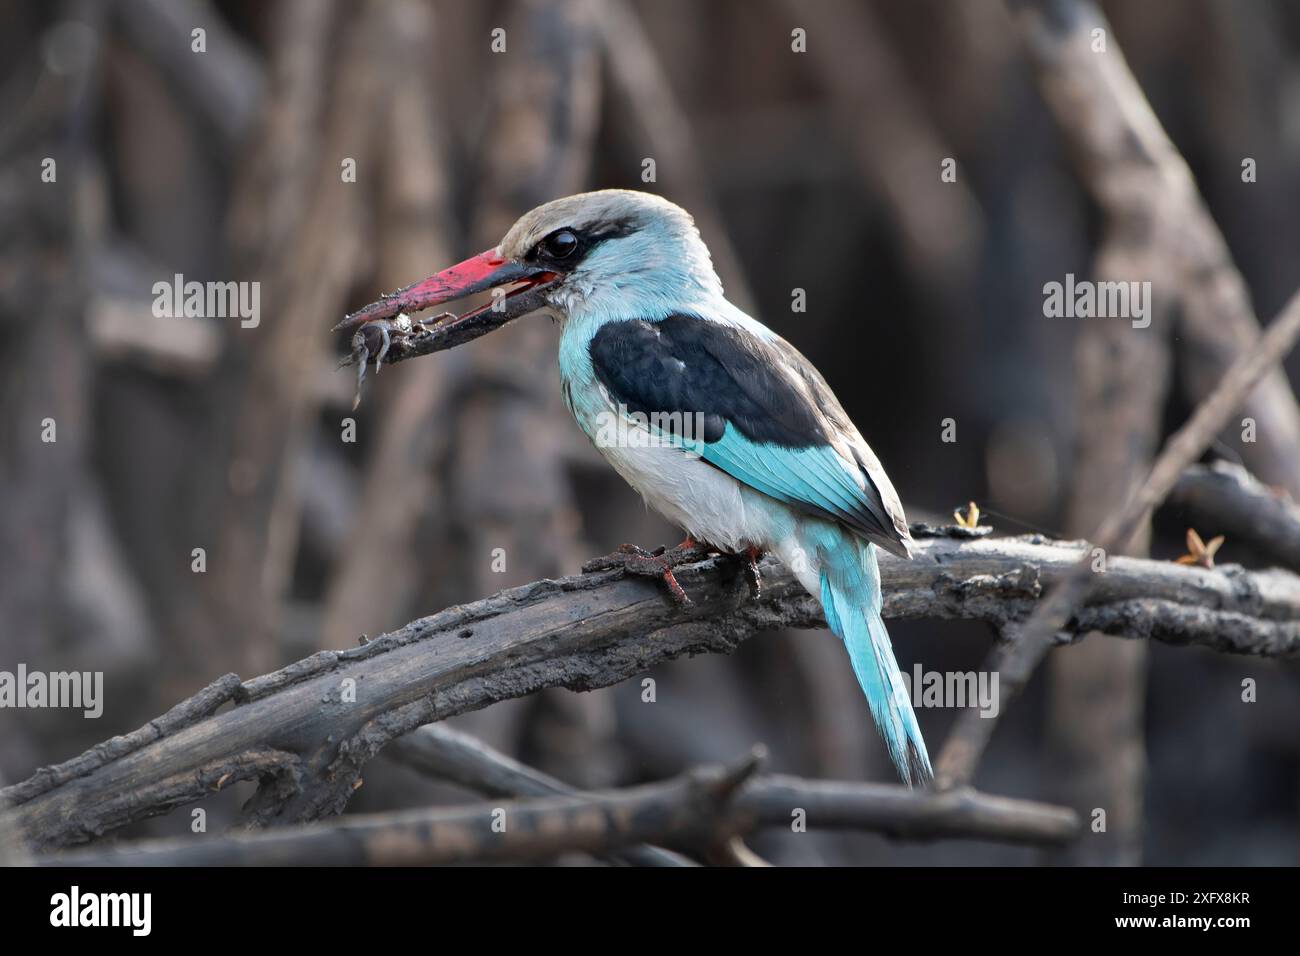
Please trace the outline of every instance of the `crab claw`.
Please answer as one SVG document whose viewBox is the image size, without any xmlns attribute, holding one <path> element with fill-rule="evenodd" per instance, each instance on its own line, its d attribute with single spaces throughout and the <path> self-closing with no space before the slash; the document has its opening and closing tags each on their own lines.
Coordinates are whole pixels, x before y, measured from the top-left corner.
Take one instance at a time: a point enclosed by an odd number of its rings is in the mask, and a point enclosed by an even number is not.
<svg viewBox="0 0 1300 956">
<path fill-rule="evenodd" d="M 368 357 L 368 349 L 365 343 L 363 335 L 359 332 L 354 338 L 354 350 L 351 357 L 357 363 L 357 378 L 355 395 L 352 405 L 352 411 L 356 411 L 361 401 L 362 385 L 364 380 Z"/>
<path fill-rule="evenodd" d="M 376 375 L 378 375 L 381 369 L 383 360 L 388 353 L 391 346 L 391 336 L 386 323 L 379 323 L 379 333 L 381 337 L 382 345 L 376 356 Z"/>
</svg>

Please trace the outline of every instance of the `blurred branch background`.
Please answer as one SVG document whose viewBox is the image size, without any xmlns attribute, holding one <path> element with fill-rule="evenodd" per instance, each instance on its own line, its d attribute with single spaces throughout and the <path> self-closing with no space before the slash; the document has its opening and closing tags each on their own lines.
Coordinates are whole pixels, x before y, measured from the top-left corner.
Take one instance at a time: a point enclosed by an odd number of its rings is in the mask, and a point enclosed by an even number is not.
<svg viewBox="0 0 1300 956">
<path fill-rule="evenodd" d="M 650 545 L 678 540 L 589 448 L 561 405 L 550 323 L 520 322 L 469 348 L 390 369 L 369 384 L 351 443 L 342 439 L 353 387 L 327 329 L 348 310 L 495 242 L 519 213 L 558 195 L 607 186 L 653 189 L 694 213 L 730 294 L 818 364 L 887 467 L 914 521 L 978 500 L 1001 531 L 1088 532 L 1215 380 L 1258 316 L 1274 316 L 1300 279 L 1300 8 L 1286 0 L 1108 2 L 1110 33 L 1213 216 L 1204 233 L 1174 241 L 1140 174 L 1154 137 L 1096 156 L 1099 127 L 1051 77 L 1050 47 L 1033 46 L 1031 25 L 995 0 L 688 2 L 684 0 L 276 0 L 89 0 L 0 6 L 0 666 L 105 671 L 106 712 L 97 722 L 57 711 L 0 711 L 0 777 L 12 781 L 148 719 L 228 670 L 249 677 L 322 648 L 340 649 L 436 609 L 576 568 L 626 540 Z M 897 844 L 867 834 L 765 831 L 751 845 L 774 863 L 1295 863 L 1300 802 L 1300 687 L 1295 664 L 1095 638 L 1055 652 L 1000 728 L 976 781 L 991 792 L 1107 810 L 1109 827 L 1063 857 L 992 843 Z M 704 657 L 655 668 L 656 702 L 644 703 L 638 680 L 583 695 L 554 689 L 454 719 L 455 726 L 577 788 L 627 786 L 726 759 L 763 740 L 776 771 L 816 778 L 892 779 L 843 653 L 827 633 L 789 632 L 748 642 L 732 658 Z M 1066 276 L 1151 279 L 1156 295 L 1153 325 L 1044 317 L 1043 284 Z M 1225 432 L 1212 457 L 1245 463 L 1266 484 L 1297 492 L 1296 447 L 1281 439 L 1295 404 L 1282 379 L 1259 391 L 1259 441 Z M 994 636 L 974 622 L 891 625 L 903 671 L 979 669 Z M 258 281 L 261 321 L 154 315 L 154 283 Z M 375 762 L 351 808 L 372 811 L 466 798 L 394 762 Z M 1142 550 L 1159 559 L 1181 555 L 1186 527 L 1230 536 L 1218 560 L 1265 567 L 1275 558 L 1214 528 L 1182 498 L 1157 514 Z M 243 784 L 210 800 L 214 831 L 250 793 Z M 181 812 L 135 826 L 136 836 L 185 833 L 189 817 Z M 928 708 L 918 714 L 928 740 L 942 741 L 955 714 Z M 1258 703 L 1242 704 L 1242 679 L 1258 682 Z M 57 423 L 57 442 L 41 441 L 44 419 Z"/>
</svg>

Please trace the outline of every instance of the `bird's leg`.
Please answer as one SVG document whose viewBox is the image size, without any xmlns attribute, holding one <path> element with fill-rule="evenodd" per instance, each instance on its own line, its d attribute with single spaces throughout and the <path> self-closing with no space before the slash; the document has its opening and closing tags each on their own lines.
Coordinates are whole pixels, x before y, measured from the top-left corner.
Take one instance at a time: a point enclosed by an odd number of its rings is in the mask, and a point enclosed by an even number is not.
<svg viewBox="0 0 1300 956">
<path fill-rule="evenodd" d="M 625 573 L 661 579 L 666 585 L 675 604 L 683 610 L 693 607 L 693 603 L 676 578 L 673 570 L 680 565 L 705 559 L 712 551 L 689 537 L 679 545 L 670 549 L 659 547 L 653 550 L 648 550 L 632 544 L 623 544 L 612 554 L 587 562 L 583 567 L 584 573 L 621 568 Z"/>
<path fill-rule="evenodd" d="M 762 589 L 761 576 L 758 564 L 764 554 L 758 547 L 751 547 L 737 556 L 744 564 L 752 598 L 756 601 L 761 598 Z"/>
</svg>

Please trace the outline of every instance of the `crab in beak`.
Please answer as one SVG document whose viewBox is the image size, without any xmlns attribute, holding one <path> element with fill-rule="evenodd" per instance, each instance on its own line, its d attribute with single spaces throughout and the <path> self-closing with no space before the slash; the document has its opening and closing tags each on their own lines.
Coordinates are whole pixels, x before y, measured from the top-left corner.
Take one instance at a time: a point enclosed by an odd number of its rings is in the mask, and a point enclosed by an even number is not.
<svg viewBox="0 0 1300 956">
<path fill-rule="evenodd" d="M 540 265 L 505 258 L 492 248 L 423 280 L 387 295 L 344 318 L 333 331 L 356 330 L 351 341 L 352 351 L 342 364 L 358 364 L 357 403 L 367 364 L 373 359 L 377 373 L 387 355 L 393 360 L 445 350 L 468 342 L 547 305 L 543 294 L 562 277 Z M 445 312 L 427 321 L 412 322 L 408 314 L 500 288 L 490 302 L 462 314 Z"/>
</svg>

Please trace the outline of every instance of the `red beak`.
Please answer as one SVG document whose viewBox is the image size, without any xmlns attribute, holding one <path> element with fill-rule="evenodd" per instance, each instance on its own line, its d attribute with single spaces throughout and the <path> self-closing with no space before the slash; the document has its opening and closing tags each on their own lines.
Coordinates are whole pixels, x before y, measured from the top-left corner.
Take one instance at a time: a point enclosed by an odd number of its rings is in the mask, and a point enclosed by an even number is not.
<svg viewBox="0 0 1300 956">
<path fill-rule="evenodd" d="M 400 313 L 418 311 L 513 282 L 524 283 L 519 288 L 507 293 L 507 298 L 532 287 L 556 278 L 556 274 L 539 267 L 504 258 L 493 248 L 389 295 L 347 316 L 335 327 L 334 331 L 354 328 L 375 320 L 391 318 Z M 498 308 L 492 310 L 501 315 L 501 324 L 524 313 L 518 308 Z M 475 315 L 492 307 L 486 306 L 471 313 Z"/>
</svg>

